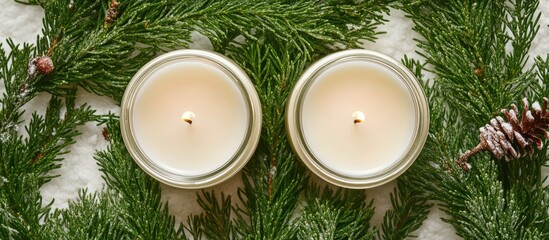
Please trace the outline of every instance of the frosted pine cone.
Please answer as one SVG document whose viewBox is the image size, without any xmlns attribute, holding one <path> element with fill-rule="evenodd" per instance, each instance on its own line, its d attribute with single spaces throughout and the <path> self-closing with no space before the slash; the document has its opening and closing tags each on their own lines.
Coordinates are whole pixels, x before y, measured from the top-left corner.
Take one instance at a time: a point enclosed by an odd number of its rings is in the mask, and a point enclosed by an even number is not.
<svg viewBox="0 0 549 240">
<path fill-rule="evenodd" d="M 522 111 L 521 121 L 518 116 L 519 111 L 516 105 L 512 104 L 510 110 L 504 109 L 500 110 L 505 115 L 506 121 L 500 116 L 491 119 L 490 123 L 480 128 L 480 143 L 474 148 L 465 152 L 457 161 L 464 171 L 469 171 L 471 167 L 467 160 L 473 155 L 483 150 L 489 150 L 496 158 L 508 161 L 534 153 L 534 144 L 537 149 L 541 149 L 543 145 L 542 138 L 549 138 L 549 132 L 546 130 L 549 126 L 549 111 L 547 111 L 548 99 L 543 97 L 543 108 L 538 102 L 532 103 L 532 108 L 530 111 L 528 101 L 525 97 L 522 101 L 524 107 Z"/>
<path fill-rule="evenodd" d="M 50 57 L 46 56 L 41 56 L 35 58 L 30 62 L 28 71 L 29 75 L 30 76 L 34 75 L 37 72 L 44 75 L 47 75 L 53 72 L 54 68 L 53 62 L 52 61 Z"/>
</svg>

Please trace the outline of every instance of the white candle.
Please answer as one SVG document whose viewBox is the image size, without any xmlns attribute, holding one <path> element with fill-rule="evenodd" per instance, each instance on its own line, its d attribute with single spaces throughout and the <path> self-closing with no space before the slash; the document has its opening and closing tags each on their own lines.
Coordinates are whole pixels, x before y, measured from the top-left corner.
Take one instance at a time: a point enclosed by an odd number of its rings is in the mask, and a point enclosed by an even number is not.
<svg viewBox="0 0 549 240">
<path fill-rule="evenodd" d="M 245 139 L 249 113 L 246 108 L 244 98 L 237 87 L 228 76 L 218 69 L 205 63 L 197 62 L 184 62 L 180 63 L 172 63 L 157 71 L 148 78 L 152 79 L 143 84 L 137 94 L 132 116 L 136 139 L 138 144 L 146 155 L 157 160 L 158 164 L 174 172 L 186 175 L 202 175 L 220 168 L 229 158 L 235 154 Z M 185 112 L 188 118 L 194 117 L 191 123 L 182 120 L 182 116 Z"/>
<path fill-rule="evenodd" d="M 419 85 L 412 74 L 399 62 L 383 54 L 365 50 L 347 50 L 327 56 L 311 66 L 297 82 L 288 102 L 287 123 L 289 135 L 294 149 L 300 158 L 311 171 L 327 181 L 340 186 L 352 188 L 367 188 L 380 185 L 395 178 L 407 169 L 418 155 L 426 139 L 429 122 L 427 102 Z"/>
<path fill-rule="evenodd" d="M 214 53 L 194 50 L 180 50 L 162 56 L 154 60 L 137 73 L 127 89 L 123 102 L 122 123 L 123 136 L 130 152 L 138 164 L 153 177 L 170 185 L 186 188 L 206 187 L 220 182 L 235 174 L 246 162 L 253 153 L 259 138 L 261 120 L 258 96 L 253 86 L 242 70 L 227 59 Z"/>
<path fill-rule="evenodd" d="M 378 172 L 396 162 L 406 149 L 412 140 L 415 123 L 415 112 L 412 104 L 411 95 L 396 74 L 378 64 L 369 62 L 351 62 L 336 66 L 320 74 L 312 84 L 304 96 L 301 115 L 302 119 L 303 136 L 310 149 L 322 163 L 335 172 L 350 176 L 362 176 Z"/>
</svg>

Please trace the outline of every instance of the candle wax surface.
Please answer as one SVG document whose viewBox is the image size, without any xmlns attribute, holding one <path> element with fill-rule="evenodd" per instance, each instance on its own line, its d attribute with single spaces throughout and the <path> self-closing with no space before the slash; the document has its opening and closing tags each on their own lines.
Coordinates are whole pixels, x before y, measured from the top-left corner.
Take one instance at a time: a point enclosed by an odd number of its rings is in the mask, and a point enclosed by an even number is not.
<svg viewBox="0 0 549 240">
<path fill-rule="evenodd" d="M 398 161 L 413 140 L 415 125 L 415 114 L 411 95 L 402 81 L 397 74 L 377 63 L 357 61 L 339 63 L 317 76 L 308 89 L 303 99 L 303 104 L 301 110 L 301 125 L 303 132 L 303 137 L 310 150 L 320 162 L 333 171 L 343 175 L 359 177 L 379 173 Z M 361 111 L 364 115 L 364 122 L 355 125 L 353 115 L 354 111 Z"/>
<path fill-rule="evenodd" d="M 189 60 L 188 61 L 167 63 L 163 68 L 155 70 L 148 78 L 139 89 L 133 106 L 132 117 L 132 128 L 138 145 L 145 155 L 153 162 L 171 172 L 189 176 L 206 174 L 219 168 L 229 161 L 238 151 L 245 139 L 249 123 L 248 114 L 244 97 L 234 81 L 223 71 L 207 63 Z M 182 120 L 182 114 L 191 110 L 195 115 L 190 124 Z"/>
</svg>

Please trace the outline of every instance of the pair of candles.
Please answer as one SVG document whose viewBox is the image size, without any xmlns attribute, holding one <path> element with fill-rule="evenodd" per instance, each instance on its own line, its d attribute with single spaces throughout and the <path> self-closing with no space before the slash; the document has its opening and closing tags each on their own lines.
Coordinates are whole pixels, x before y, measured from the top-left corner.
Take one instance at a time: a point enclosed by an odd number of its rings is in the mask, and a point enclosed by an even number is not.
<svg viewBox="0 0 549 240">
<path fill-rule="evenodd" d="M 156 179 L 169 185 L 184 188 L 201 188 L 211 186 L 228 179 L 239 171 L 254 153 L 261 130 L 261 111 L 259 98 L 253 85 L 242 69 L 225 57 L 211 52 L 195 50 L 179 50 L 161 56 L 148 63 L 134 76 L 127 89 L 122 102 L 121 123 L 123 138 L 130 153 L 139 166 Z M 330 55 L 314 64 L 305 72 L 296 85 L 288 101 L 287 116 L 288 134 L 296 153 L 309 169 L 327 181 L 340 186 L 352 188 L 367 188 L 380 185 L 395 178 L 407 169 L 419 153 L 425 141 L 428 128 L 428 107 L 422 91 L 414 77 L 402 64 L 380 53 L 363 50 L 349 50 Z"/>
</svg>

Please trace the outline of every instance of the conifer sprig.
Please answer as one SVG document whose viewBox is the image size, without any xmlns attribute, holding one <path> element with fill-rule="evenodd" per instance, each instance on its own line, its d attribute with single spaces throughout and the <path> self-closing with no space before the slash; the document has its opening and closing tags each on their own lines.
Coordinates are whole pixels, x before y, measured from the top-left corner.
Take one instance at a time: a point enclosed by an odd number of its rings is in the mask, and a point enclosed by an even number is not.
<svg viewBox="0 0 549 240">
<path fill-rule="evenodd" d="M 295 46 L 267 35 L 265 39 L 247 44 L 233 55 L 236 61 L 244 62 L 243 67 L 248 71 L 260 93 L 264 124 L 259 147 L 251 161 L 243 172 L 244 187 L 239 191 L 239 196 L 244 205 L 237 208 L 237 230 L 239 235 L 246 239 L 258 239 L 289 238 L 295 234 L 289 226 L 291 217 L 298 204 L 300 192 L 306 182 L 305 171 L 293 154 L 286 136 L 284 120 L 285 112 L 285 101 L 293 85 L 310 60 L 310 56 L 308 56 Z"/>
<path fill-rule="evenodd" d="M 176 226 L 175 218 L 168 213 L 167 203 L 162 202 L 160 196 L 160 184 L 140 169 L 130 156 L 123 142 L 120 131 L 119 119 L 113 118 L 107 121 L 106 131 L 109 133 L 111 143 L 107 150 L 98 152 L 96 156 L 100 170 L 104 173 L 103 177 L 110 191 L 114 193 L 111 197 L 117 202 L 119 226 L 125 230 L 125 238 L 130 239 L 142 238 L 145 239 L 185 239 L 182 225 Z M 101 197 L 109 197 L 109 192 L 103 194 Z M 107 219 L 111 213 L 105 213 Z"/>
<path fill-rule="evenodd" d="M 310 184 L 305 193 L 305 201 L 307 204 L 302 207 L 299 217 L 294 224 L 297 232 L 296 239 L 374 239 L 375 234 L 375 230 L 370 227 L 370 221 L 374 213 L 373 200 L 366 204 L 366 196 L 363 190 L 352 190 L 339 188 L 336 190 L 332 190 L 327 186 L 322 189 L 315 184 Z"/>
<path fill-rule="evenodd" d="M 47 108 L 44 116 L 34 113 L 29 123 L 25 127 L 26 137 L 21 136 L 15 128 L 10 128 L 6 131 L 1 133 L 0 156 L 0 182 L 2 182 L 0 190 L 0 203 L 2 216 L 0 220 L 0 232 L 2 239 L 36 239 L 45 234 L 41 221 L 48 216 L 52 202 L 43 204 L 40 190 L 41 186 L 56 176 L 49 175 L 50 171 L 60 167 L 61 156 L 67 153 L 66 148 L 74 143 L 74 137 L 78 135 L 77 127 L 89 121 L 95 120 L 94 111 L 88 106 L 75 107 L 73 98 L 67 98 L 64 105 L 58 97 L 52 97 Z M 62 107 L 66 108 L 66 112 L 62 114 Z M 6 112 L 11 109 L 2 109 Z M 21 121 L 17 118 L 16 122 Z"/>
<path fill-rule="evenodd" d="M 381 227 L 378 232 L 377 239 L 393 240 L 402 239 L 413 236 L 413 231 L 418 229 L 427 217 L 432 204 L 427 203 L 428 198 L 418 187 L 412 187 L 414 183 L 406 183 L 406 179 L 400 179 L 398 182 L 397 187 L 390 196 L 392 210 L 391 208 L 385 213 Z"/>
<path fill-rule="evenodd" d="M 23 112 L 20 109 L 38 93 L 33 83 L 33 79 L 28 79 L 27 67 L 32 56 L 34 49 L 33 45 L 25 44 L 22 46 L 14 43 L 10 38 L 7 42 L 9 50 L 9 54 L 6 54 L 6 51 L 0 43 L 0 69 L 1 73 L 0 78 L 4 81 L 5 92 L 0 100 L 0 120 L 2 124 L 0 126 L 0 136 L 8 137 L 7 135 L 13 134 L 16 126 L 20 123 Z"/>
<path fill-rule="evenodd" d="M 124 214 L 123 209 L 119 208 L 120 198 L 116 197 L 116 193 L 110 191 L 101 193 L 88 193 L 87 190 L 79 190 L 78 198 L 69 201 L 68 209 L 56 209 L 47 220 L 44 224 L 43 239 L 58 239 L 62 240 L 77 239 L 128 239 L 128 229 L 123 226 L 120 217 Z"/>
<path fill-rule="evenodd" d="M 530 157 L 524 157 L 514 162 L 495 161 L 488 156 L 479 156 L 470 174 L 464 174 L 454 161 L 467 146 L 474 146 L 476 140 L 473 133 L 489 119 L 495 116 L 500 109 L 530 95 L 537 99 L 544 97 L 533 92 L 542 92 L 537 82 L 544 82 L 542 61 L 538 61 L 537 67 L 526 68 L 529 47 L 539 28 L 538 23 L 540 15 L 536 12 L 538 1 L 470 1 L 422 1 L 412 4 L 405 0 L 404 9 L 416 24 L 414 28 L 424 39 L 417 41 L 426 62 L 425 70 L 431 71 L 436 75 L 430 96 L 431 120 L 430 135 L 423 152 L 407 175 L 419 189 L 423 189 L 429 198 L 440 202 L 439 207 L 448 214 L 446 221 L 453 225 L 458 235 L 466 239 L 542 239 L 548 236 L 547 212 L 538 209 L 548 209 L 549 205 L 540 200 L 546 198 L 548 188 L 542 187 L 543 177 L 540 170 L 546 160 L 545 149 Z"/>
<path fill-rule="evenodd" d="M 225 52 L 228 46 L 240 34 L 247 40 L 254 40 L 258 38 L 253 32 L 265 30 L 291 43 L 319 53 L 328 53 L 338 47 L 356 47 L 359 39 L 375 39 L 376 28 L 383 20 L 381 12 L 386 10 L 386 3 L 379 3 L 372 1 L 358 2 L 343 0 L 320 3 L 312 1 L 299 1 L 291 3 L 275 1 L 271 2 L 227 0 L 221 1 L 178 1 L 170 0 L 154 1 L 136 0 L 119 2 L 117 18 L 104 27 L 105 12 L 109 7 L 109 1 L 104 2 L 88 0 L 71 3 L 59 0 L 39 3 L 44 7 L 45 13 L 43 37 L 38 39 L 37 50 L 39 54 L 51 53 L 57 70 L 41 82 L 41 89 L 54 93 L 60 93 L 64 88 L 78 85 L 91 92 L 108 96 L 119 101 L 128 82 L 136 71 L 157 53 L 171 49 L 188 47 L 191 31 L 198 31 L 209 37 L 216 51 Z"/>
<path fill-rule="evenodd" d="M 197 194 L 197 200 L 202 209 L 204 209 L 204 213 L 189 216 L 187 220 L 188 230 L 194 239 L 200 239 L 204 237 L 208 239 L 224 240 L 235 239 L 233 218 L 232 220 L 231 216 L 233 208 L 231 196 L 225 196 L 222 192 L 220 195 L 220 200 L 219 202 L 216 194 L 213 190 L 210 192 L 203 191 L 199 194 Z"/>
<path fill-rule="evenodd" d="M 416 5 L 408 4 L 406 8 L 415 24 L 414 30 L 421 34 L 425 39 L 417 41 L 419 47 L 424 51 L 418 52 L 426 59 L 427 63 L 434 65 L 432 71 L 436 74 L 444 91 L 453 92 L 447 96 L 449 106 L 460 111 L 465 123 L 478 123 L 486 120 L 486 113 L 497 113 L 502 106 L 507 106 L 517 99 L 521 99 L 524 93 L 534 82 L 534 75 L 532 69 L 523 69 L 528 58 L 528 50 L 532 40 L 539 28 L 538 23 L 540 15 L 535 13 L 538 5 L 538 1 L 515 1 L 511 6 L 503 1 L 449 1 L 445 3 L 431 3 L 426 1 Z M 506 45 L 512 46 L 511 51 L 507 52 Z"/>
</svg>

